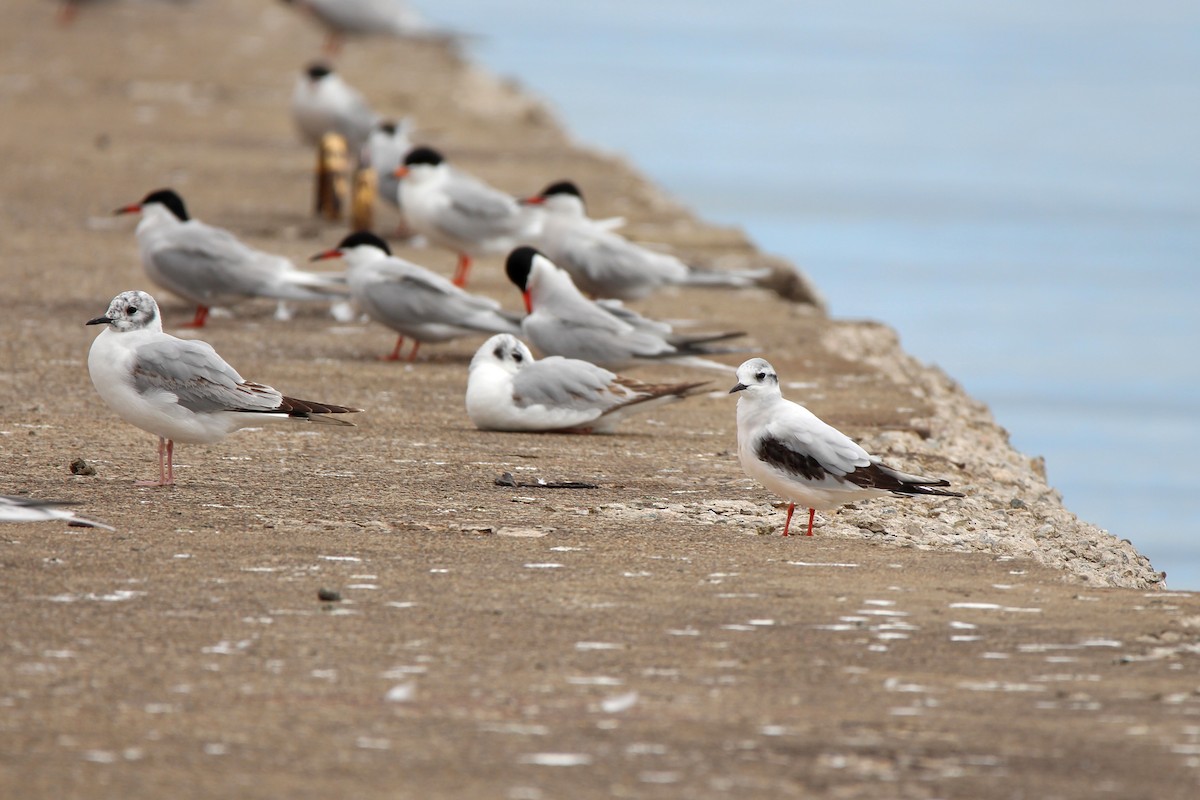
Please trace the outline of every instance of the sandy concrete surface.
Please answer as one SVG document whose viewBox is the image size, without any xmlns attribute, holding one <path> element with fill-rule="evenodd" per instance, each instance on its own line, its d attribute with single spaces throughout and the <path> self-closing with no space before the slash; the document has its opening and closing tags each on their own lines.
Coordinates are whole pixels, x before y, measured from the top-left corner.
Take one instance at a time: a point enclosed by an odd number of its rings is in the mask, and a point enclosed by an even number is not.
<svg viewBox="0 0 1200 800">
<path fill-rule="evenodd" d="M 191 318 L 187 305 L 148 284 L 138 262 L 131 219 L 110 212 L 166 184 L 180 190 L 195 216 L 299 261 L 336 243 L 345 229 L 310 217 L 312 154 L 298 144 L 286 111 L 294 75 L 319 49 L 321 34 L 280 3 L 207 0 L 191 4 L 111 3 L 84 8 L 72 28 L 56 28 L 53 3 L 9 0 L 0 40 L 0 257 L 5 276 L 0 417 L 0 492 L 77 500 L 116 533 L 23 523 L 0 527 L 0 798 L 284 797 L 499 798 L 663 797 L 998 798 L 1194 797 L 1200 789 L 1200 598 L 1162 589 L 1162 577 L 1131 545 L 1073 517 L 1031 457 L 1013 451 L 987 411 L 945 376 L 908 358 L 886 326 L 839 320 L 770 292 L 667 291 L 636 305 L 652 315 L 749 332 L 747 348 L 778 367 L 787 393 L 898 466 L 951 479 L 966 499 L 875 501 L 820 516 L 817 537 L 779 537 L 784 510 L 737 467 L 731 374 L 671 368 L 636 371 L 641 379 L 713 380 L 712 391 L 627 424 L 619 435 L 582 437 L 477 433 L 466 418 L 462 397 L 475 339 L 426 348 L 413 368 L 376 360 L 393 345 L 391 333 L 368 323 L 337 324 L 319 308 L 276 322 L 271 304 L 245 303 L 201 332 L 243 374 L 297 396 L 363 407 L 356 429 L 283 424 L 177 450 L 179 485 L 163 490 L 133 486 L 156 471 L 154 437 L 120 422 L 92 390 L 85 361 L 95 329 L 83 327 L 120 290 L 143 287 L 158 295 L 169 328 Z M 583 186 L 595 216 L 624 215 L 631 237 L 664 245 L 703 266 L 738 268 L 768 262 L 738 231 L 703 225 L 618 160 L 572 142 L 539 103 L 432 43 L 350 43 L 337 66 L 382 112 L 415 117 L 421 136 L 462 166 L 519 195 L 568 176 Z M 517 309 L 520 300 L 494 259 L 478 264 L 471 286 Z M 595 490 L 496 487 L 506 470 L 522 480 L 588 480 Z M 449 274 L 454 257 L 441 251 L 402 249 L 402 254 Z M 82 457 L 97 474 L 71 475 L 68 464 Z M 379 230 L 395 228 L 395 214 L 380 209 Z"/>
</svg>

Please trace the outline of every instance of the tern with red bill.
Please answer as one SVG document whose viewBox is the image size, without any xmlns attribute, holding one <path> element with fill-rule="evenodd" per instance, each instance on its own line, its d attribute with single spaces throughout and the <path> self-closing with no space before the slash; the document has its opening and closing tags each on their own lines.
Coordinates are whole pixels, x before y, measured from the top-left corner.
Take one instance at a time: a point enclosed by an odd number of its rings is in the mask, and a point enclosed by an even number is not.
<svg viewBox="0 0 1200 800">
<path fill-rule="evenodd" d="M 810 510 L 807 534 L 811 537 L 816 509 L 829 510 L 854 501 L 889 495 L 959 497 L 964 495 L 944 488 L 950 485 L 948 481 L 904 473 L 886 465 L 847 436 L 821 420 L 806 408 L 783 398 L 775 369 L 763 358 L 752 358 L 737 368 L 737 382 L 729 391 L 740 394 L 737 406 L 737 432 L 739 460 L 746 474 L 790 502 L 783 535 L 788 535 L 791 519 L 797 503 Z"/>
<path fill-rule="evenodd" d="M 406 337 L 415 341 L 408 362 L 414 361 L 422 342 L 440 342 L 471 335 L 520 332 L 520 316 L 502 310 L 499 303 L 491 299 L 466 292 L 442 276 L 393 255 L 385 242 L 371 232 L 358 232 L 345 237 L 336 248 L 317 254 L 312 260 L 344 258 L 347 265 L 346 278 L 353 300 L 371 319 L 397 332 L 399 337 L 392 353 L 385 360 L 397 360 Z"/>
<path fill-rule="evenodd" d="M 290 398 L 268 385 L 247 381 L 204 341 L 180 339 L 163 332 L 158 306 L 152 296 L 142 291 L 127 291 L 113 298 L 105 315 L 87 321 L 86 325 L 105 325 L 89 350 L 88 367 L 93 384 L 104 402 L 127 422 L 159 437 L 159 480 L 138 485 L 174 485 L 173 462 L 174 442 L 209 443 L 218 441 L 236 430 L 269 421 L 294 420 L 350 425 L 354 424 L 331 416 L 356 412 L 360 409 Z"/>
<path fill-rule="evenodd" d="M 592 301 L 579 292 L 568 273 L 532 247 L 523 246 L 512 251 L 506 260 L 506 271 L 510 279 L 523 293 L 528 313 L 522 323 L 522 332 L 543 354 L 577 358 L 612 369 L 622 369 L 639 363 L 670 362 L 731 372 L 733 368 L 701 357 L 738 351 L 713 347 L 715 342 L 743 335 L 739 332 L 711 334 L 684 335 L 673 333 L 670 325 L 643 317 L 617 303 Z"/>
<path fill-rule="evenodd" d="M 288 258 L 257 250 L 241 242 L 230 232 L 190 218 L 182 198 L 170 188 L 150 192 L 141 202 L 116 209 L 116 214 L 141 213 L 136 234 L 143 267 L 150 280 L 198 306 L 195 317 L 187 327 L 204 327 L 211 306 L 247 298 L 267 298 L 279 301 L 330 301 L 344 298 L 348 292 L 342 276 L 336 273 L 319 274 L 298 270 Z"/>
<path fill-rule="evenodd" d="M 523 200 L 524 204 L 537 206 L 546 211 L 543 224 L 531 244 L 570 274 L 579 290 L 593 297 L 627 300 L 639 299 L 664 286 L 675 285 L 717 288 L 745 288 L 770 275 L 770 269 L 734 272 L 695 270 L 675 256 L 652 250 L 632 242 L 614 231 L 610 221 L 588 218 L 582 193 L 572 181 L 559 181 L 548 186 L 539 195 Z"/>
<path fill-rule="evenodd" d="M 459 286 L 465 286 L 473 257 L 503 254 L 533 238 L 541 227 L 543 215 L 540 210 L 520 204 L 516 199 L 451 166 L 437 150 L 422 146 L 410 151 L 393 174 L 400 179 L 399 197 L 406 219 L 414 232 L 425 236 L 433 243 L 457 253 L 459 259 L 453 282 Z"/>
<path fill-rule="evenodd" d="M 480 347 L 470 364 L 466 401 L 468 416 L 480 430 L 581 433 L 610 433 L 625 417 L 691 396 L 704 383 L 650 384 L 617 374 L 586 361 L 555 356 L 536 360 L 526 345 L 511 334 L 497 334 Z"/>
</svg>

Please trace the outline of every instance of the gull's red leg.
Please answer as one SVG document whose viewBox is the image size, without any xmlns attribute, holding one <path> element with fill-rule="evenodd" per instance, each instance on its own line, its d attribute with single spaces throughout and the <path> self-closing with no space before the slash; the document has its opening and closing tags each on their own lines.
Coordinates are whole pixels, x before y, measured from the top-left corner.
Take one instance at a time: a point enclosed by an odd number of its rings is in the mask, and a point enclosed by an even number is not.
<svg viewBox="0 0 1200 800">
<path fill-rule="evenodd" d="M 141 486 L 161 486 L 165 485 L 166 465 L 165 459 L 166 455 L 166 447 L 167 441 L 163 437 L 159 437 L 158 444 L 159 468 L 160 473 L 158 481 L 136 481 L 134 485 Z"/>
<path fill-rule="evenodd" d="M 809 519 L 807 532 L 806 536 L 813 536 L 813 526 L 815 514 L 815 509 L 810 507 L 809 512 Z"/>
<path fill-rule="evenodd" d="M 414 344 L 411 351 L 408 359 L 408 363 L 412 363 L 416 361 L 418 351 L 421 344 L 421 341 L 414 340 Z"/>
<path fill-rule="evenodd" d="M 789 535 L 790 522 L 791 522 L 794 511 L 795 505 L 794 503 L 790 503 L 788 509 L 787 517 L 785 524 L 785 529 L 782 535 L 785 536 Z"/>
<path fill-rule="evenodd" d="M 166 481 L 164 485 L 174 485 L 175 482 L 173 474 L 173 440 L 169 439 L 166 442 L 166 462 L 167 466 Z"/>
</svg>

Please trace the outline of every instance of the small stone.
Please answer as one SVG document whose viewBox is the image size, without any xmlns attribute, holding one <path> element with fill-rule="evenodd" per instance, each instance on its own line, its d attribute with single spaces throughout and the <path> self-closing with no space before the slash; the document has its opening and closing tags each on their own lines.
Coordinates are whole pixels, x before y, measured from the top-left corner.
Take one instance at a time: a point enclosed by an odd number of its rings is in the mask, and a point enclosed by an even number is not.
<svg viewBox="0 0 1200 800">
<path fill-rule="evenodd" d="M 95 476 L 97 473 L 94 467 L 82 458 L 76 458 L 69 465 L 70 472 L 74 475 L 87 476 Z"/>
<path fill-rule="evenodd" d="M 1022 499 L 1014 497 L 1009 502 L 1010 507 L 1014 509 L 1018 509 L 1027 507 L 1027 504 Z"/>
<path fill-rule="evenodd" d="M 341 593 L 333 589 L 325 588 L 319 588 L 317 595 L 319 600 L 325 602 L 338 602 L 342 600 Z"/>
</svg>

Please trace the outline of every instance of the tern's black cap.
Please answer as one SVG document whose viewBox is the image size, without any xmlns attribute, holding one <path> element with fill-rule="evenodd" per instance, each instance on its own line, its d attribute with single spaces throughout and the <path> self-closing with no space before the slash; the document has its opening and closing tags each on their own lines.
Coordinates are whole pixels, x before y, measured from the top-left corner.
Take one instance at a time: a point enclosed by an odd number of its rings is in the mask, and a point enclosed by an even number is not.
<svg viewBox="0 0 1200 800">
<path fill-rule="evenodd" d="M 527 290 L 528 279 L 531 272 L 534 257 L 543 255 L 533 247 L 523 246 L 513 250 L 506 259 L 506 273 L 512 282 L 523 291 Z"/>
<path fill-rule="evenodd" d="M 417 165 L 430 165 L 435 166 L 441 164 L 445 161 L 444 157 L 437 151 L 432 148 L 424 146 L 419 146 L 409 151 L 405 157 L 403 163 L 406 166 Z"/>
<path fill-rule="evenodd" d="M 541 193 L 542 198 L 558 195 L 571 195 L 577 197 L 582 201 L 583 196 L 581 191 L 573 181 L 563 180 L 551 184 L 544 189 Z"/>
<path fill-rule="evenodd" d="M 342 239 L 338 246 L 337 250 L 345 250 L 361 246 L 373 246 L 390 255 L 391 253 L 389 246 L 385 241 L 370 231 L 361 231 L 350 234 Z"/>
<path fill-rule="evenodd" d="M 144 206 L 151 203 L 158 203 L 165 206 L 181 221 L 189 221 L 189 216 L 182 198 L 172 189 L 167 188 L 157 190 L 147 195 L 140 203 Z"/>
<path fill-rule="evenodd" d="M 313 62 L 306 68 L 305 73 L 309 79 L 314 81 L 319 80 L 333 73 L 333 69 L 323 62 Z"/>
</svg>

